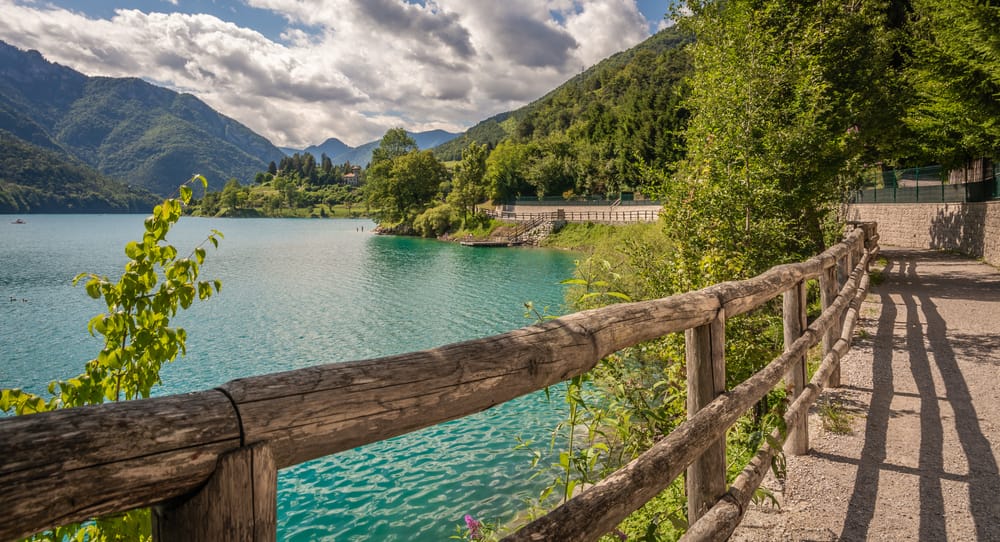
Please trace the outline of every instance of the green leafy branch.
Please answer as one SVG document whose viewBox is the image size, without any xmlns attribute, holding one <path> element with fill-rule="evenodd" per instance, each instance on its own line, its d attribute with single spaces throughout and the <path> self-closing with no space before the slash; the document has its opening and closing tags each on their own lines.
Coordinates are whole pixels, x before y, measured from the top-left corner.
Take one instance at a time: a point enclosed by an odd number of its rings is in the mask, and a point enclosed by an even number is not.
<svg viewBox="0 0 1000 542">
<path fill-rule="evenodd" d="M 197 182 L 207 189 L 207 180 L 198 174 L 179 188 L 179 197 L 164 200 L 145 221 L 142 240 L 128 242 L 124 250 L 129 259 L 121 276 L 117 281 L 92 273 L 81 273 L 73 279 L 74 286 L 83 281 L 89 297 L 104 300 L 108 311 L 92 318 L 87 325 L 90 334 L 104 336 L 104 345 L 97 357 L 87 362 L 83 373 L 71 379 L 49 382 L 47 398 L 19 389 L 0 389 L 0 410 L 22 415 L 106 402 L 149 397 L 153 386 L 161 383 L 160 368 L 186 352 L 186 333 L 183 328 L 170 326 L 170 321 L 180 309 L 187 309 L 196 299 L 205 300 L 221 290 L 221 280 L 198 280 L 206 257 L 205 245 L 210 243 L 216 248 L 223 234 L 215 230 L 186 257 L 178 257 L 178 250 L 166 241 L 167 234 L 180 217 L 185 206 L 190 204 L 193 192 L 190 185 Z M 34 535 L 30 540 L 77 541 L 151 541 L 151 526 L 149 509 L 139 509 L 78 524 L 72 524 Z"/>
</svg>

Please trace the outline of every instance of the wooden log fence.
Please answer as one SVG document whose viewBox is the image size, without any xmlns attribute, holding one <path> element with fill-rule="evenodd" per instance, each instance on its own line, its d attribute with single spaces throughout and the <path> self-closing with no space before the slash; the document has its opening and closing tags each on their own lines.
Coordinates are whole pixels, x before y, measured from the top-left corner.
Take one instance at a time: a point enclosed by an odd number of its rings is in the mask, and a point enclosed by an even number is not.
<svg viewBox="0 0 1000 542">
<path fill-rule="evenodd" d="M 735 528 L 776 451 L 765 445 L 732 485 L 726 489 L 725 431 L 792 370 L 798 370 L 810 347 L 823 340 L 824 361 L 810 383 L 794 385 L 797 395 L 786 415 L 787 427 L 805 426 L 806 412 L 849 348 L 858 308 L 867 288 L 867 264 L 878 250 L 875 224 L 861 224 L 831 249 L 802 263 L 777 266 L 759 276 L 670 297 L 588 310 L 495 336 L 390 357 L 326 365 L 235 380 L 214 390 L 0 419 L 0 491 L 4 496 L 4 514 L 0 514 L 0 540 L 19 538 L 63 524 L 152 505 L 155 540 L 275 540 L 277 470 L 471 414 L 585 373 L 612 352 L 675 332 L 685 332 L 689 377 L 689 419 L 635 460 L 556 509 L 509 536 L 506 540 L 597 540 L 688 469 L 690 540 L 724 539 Z M 779 295 L 800 299 L 786 302 L 786 352 L 732 390 L 725 390 L 725 320 L 756 308 Z M 801 296 L 806 280 L 821 280 L 823 313 L 804 327 Z"/>
</svg>

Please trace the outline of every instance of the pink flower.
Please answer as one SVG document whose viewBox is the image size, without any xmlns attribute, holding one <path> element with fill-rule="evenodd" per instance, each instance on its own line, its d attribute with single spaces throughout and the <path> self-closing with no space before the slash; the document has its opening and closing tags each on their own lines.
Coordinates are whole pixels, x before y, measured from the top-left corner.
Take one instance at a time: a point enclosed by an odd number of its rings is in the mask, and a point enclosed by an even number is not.
<svg viewBox="0 0 1000 542">
<path fill-rule="evenodd" d="M 464 520 L 469 530 L 469 535 L 472 540 L 476 540 L 480 539 L 481 535 L 480 531 L 481 523 L 468 514 L 464 515 Z"/>
</svg>

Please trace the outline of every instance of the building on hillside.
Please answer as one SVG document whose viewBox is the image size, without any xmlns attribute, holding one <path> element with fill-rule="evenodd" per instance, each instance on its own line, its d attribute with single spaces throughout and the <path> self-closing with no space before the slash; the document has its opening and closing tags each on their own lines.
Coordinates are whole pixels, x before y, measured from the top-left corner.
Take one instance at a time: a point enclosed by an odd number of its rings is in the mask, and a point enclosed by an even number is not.
<svg viewBox="0 0 1000 542">
<path fill-rule="evenodd" d="M 351 172 L 346 173 L 343 177 L 343 181 L 345 185 L 352 186 L 359 186 L 361 179 L 360 177 L 361 167 L 356 165 L 351 167 Z"/>
</svg>

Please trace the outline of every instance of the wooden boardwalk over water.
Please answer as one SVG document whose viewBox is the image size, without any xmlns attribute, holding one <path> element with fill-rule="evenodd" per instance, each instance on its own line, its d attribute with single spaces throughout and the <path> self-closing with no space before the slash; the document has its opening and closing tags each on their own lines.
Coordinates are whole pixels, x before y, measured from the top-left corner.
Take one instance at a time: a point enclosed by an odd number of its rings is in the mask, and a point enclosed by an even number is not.
<svg viewBox="0 0 1000 542">
<path fill-rule="evenodd" d="M 472 247 L 484 247 L 488 248 L 493 247 L 508 247 L 521 245 L 518 243 L 507 241 L 493 241 L 487 240 L 485 241 L 462 241 L 459 243 L 463 246 Z"/>
<path fill-rule="evenodd" d="M 812 414 L 813 436 L 809 455 L 788 457 L 788 480 L 783 484 L 771 479 L 768 484 L 776 493 L 783 509 L 754 507 L 736 533 L 733 540 L 984 540 L 1000 540 L 1000 271 L 965 257 L 925 250 L 885 249 L 884 283 L 874 287 L 862 309 L 864 333 L 842 363 L 843 387 L 832 392 L 824 407 L 852 415 L 850 435 L 824 431 L 817 411 Z"/>
</svg>

